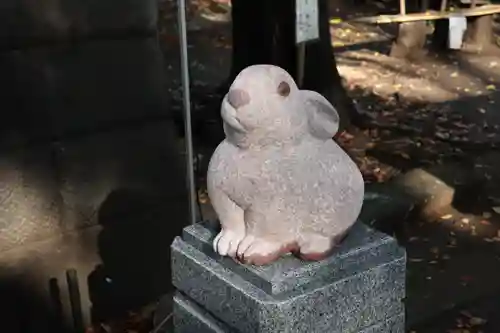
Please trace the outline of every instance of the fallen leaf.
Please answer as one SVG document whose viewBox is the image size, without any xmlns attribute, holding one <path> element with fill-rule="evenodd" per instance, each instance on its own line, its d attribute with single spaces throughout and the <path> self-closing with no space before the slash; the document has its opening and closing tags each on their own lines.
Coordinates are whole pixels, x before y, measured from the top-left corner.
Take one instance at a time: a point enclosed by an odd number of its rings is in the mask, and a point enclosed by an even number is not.
<svg viewBox="0 0 500 333">
<path fill-rule="evenodd" d="M 492 207 L 492 209 L 495 213 L 500 214 L 500 206 L 495 206 L 497 207 Z"/>
<path fill-rule="evenodd" d="M 492 90 L 496 90 L 496 86 L 492 84 L 491 85 L 487 85 L 486 88 L 486 89 L 491 91 Z"/>
<path fill-rule="evenodd" d="M 451 214 L 447 214 L 442 216 L 441 215 L 441 219 L 446 220 L 450 219 L 454 216 Z"/>
</svg>

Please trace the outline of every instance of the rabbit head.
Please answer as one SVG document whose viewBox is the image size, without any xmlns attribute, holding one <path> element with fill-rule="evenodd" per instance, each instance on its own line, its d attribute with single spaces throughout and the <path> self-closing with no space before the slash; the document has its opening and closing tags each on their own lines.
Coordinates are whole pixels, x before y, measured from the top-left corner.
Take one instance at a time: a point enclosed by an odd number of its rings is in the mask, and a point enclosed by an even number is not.
<svg viewBox="0 0 500 333">
<path fill-rule="evenodd" d="M 279 67 L 270 65 L 255 65 L 246 68 L 237 76 L 223 100 L 221 110 L 225 133 L 228 140 L 241 147 L 247 147 L 251 145 L 260 145 L 279 144 L 297 141 L 308 135 L 322 138 L 328 134 L 330 138 L 334 135 L 338 127 L 338 116 L 335 110 L 327 100 L 319 94 L 311 91 L 299 90 L 293 79 L 286 71 Z"/>
</svg>

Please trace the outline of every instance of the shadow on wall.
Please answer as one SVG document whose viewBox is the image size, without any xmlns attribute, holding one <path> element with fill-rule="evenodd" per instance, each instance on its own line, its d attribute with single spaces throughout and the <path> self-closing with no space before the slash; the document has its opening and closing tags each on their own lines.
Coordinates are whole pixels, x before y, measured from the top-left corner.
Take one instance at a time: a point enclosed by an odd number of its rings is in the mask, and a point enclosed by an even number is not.
<svg viewBox="0 0 500 333">
<path fill-rule="evenodd" d="M 0 274 L 0 287 L 11 295 L 4 304 L 2 292 L 0 303 L 11 310 L 0 313 L 0 318 L 8 317 L 14 328 L 6 331 L 16 333 L 43 332 L 49 316 L 46 290 L 49 279 L 72 267 L 79 271 L 84 312 L 87 308 L 85 279 L 98 261 L 103 264 L 87 277 L 96 319 L 118 314 L 154 300 L 170 289 L 169 247 L 172 240 L 186 223 L 187 212 L 184 177 L 180 166 L 182 158 L 177 152 L 175 133 L 168 118 L 168 105 L 164 96 L 160 57 L 155 39 L 146 40 L 128 41 L 112 41 L 77 47 L 78 59 L 55 59 L 71 65 L 60 70 L 67 77 L 57 86 L 65 89 L 48 92 L 38 89 L 47 78 L 34 79 L 28 74 L 22 76 L 27 85 L 14 83 L 10 90 L 14 91 L 20 116 L 17 123 L 2 123 L 0 172 L 0 187 L 0 266 L 5 268 L 5 275 L 11 277 L 21 270 L 29 281 L 18 287 L 3 282 Z M 6 56 L 0 55 L 0 67 L 7 68 L 14 63 L 21 73 L 30 72 L 22 61 L 6 61 L 18 57 L 18 52 Z M 36 313 L 37 328 L 24 328 L 23 313 Z M 11 145 L 2 135 L 15 127 L 19 144 Z M 57 96 L 68 103 L 54 103 L 61 109 L 54 113 L 44 113 L 45 109 L 54 111 L 51 96 Z M 91 228 L 98 222 L 103 227 L 96 252 L 95 237 L 98 228 Z M 116 54 L 127 54 L 125 63 L 116 63 Z M 60 130 L 42 126 L 60 120 Z M 59 142 L 43 142 L 48 138 L 61 135 Z M 153 114 L 164 116 L 162 121 L 151 120 Z M 30 115 L 35 112 L 42 114 L 40 122 Z M 35 289 L 46 299 L 37 301 Z M 105 120 L 97 119 L 91 115 L 104 115 Z M 14 307 L 20 316 L 10 315 Z M 32 303 L 28 301 L 30 293 L 34 295 Z M 17 70 L 11 70 L 12 77 L 16 77 Z M 102 86 L 95 88 L 95 82 L 101 82 Z M 8 250 L 16 254 L 4 254 Z M 76 132 L 86 135 L 71 135 Z"/>
<path fill-rule="evenodd" d="M 185 219 L 186 204 L 184 200 L 161 202 L 162 198 L 133 189 L 120 189 L 111 193 L 100 207 L 98 215 L 99 223 L 103 228 L 98 239 L 98 248 L 102 261 L 88 277 L 89 292 L 93 306 L 92 313 L 93 321 L 117 317 L 129 311 L 154 300 L 171 289 L 170 254 L 170 245 L 174 237 L 180 234 L 183 226 L 178 222 Z"/>
<path fill-rule="evenodd" d="M 78 269 L 84 318 L 90 306 L 86 297 L 90 296 L 95 321 L 111 319 L 155 300 L 170 290 L 170 245 L 174 237 L 180 234 L 186 222 L 187 204 L 183 173 L 174 166 L 183 157 L 174 153 L 171 127 L 162 125 L 131 130 L 117 131 L 100 136 L 95 135 L 81 142 L 65 143 L 64 155 L 54 161 L 44 161 L 50 157 L 46 149 L 36 150 L 35 159 L 32 150 L 0 168 L 0 170 L 16 170 L 5 179 L 0 179 L 0 225 L 7 223 L 0 231 L 0 321 L 8 333 L 64 332 L 64 328 L 53 329 L 61 318 L 69 324 L 69 299 L 64 273 L 68 268 Z M 54 294 L 54 278 L 58 278 L 61 292 L 63 314 L 58 315 L 57 302 L 50 302 L 50 295 Z M 45 206 L 59 208 L 47 225 L 56 229 L 44 229 Z M 56 170 L 65 170 L 63 180 L 58 182 L 54 174 Z M 6 241 L 24 239 L 21 244 Z M 101 227 L 94 227 L 94 219 Z M 86 222 L 87 217 L 92 217 L 92 221 Z M 72 166 L 78 166 L 78 170 L 72 170 Z M 13 243 L 12 247 L 2 248 Z"/>
<path fill-rule="evenodd" d="M 68 298 L 64 270 L 74 267 L 80 276 L 82 301 L 87 301 L 86 278 L 99 260 L 95 247 L 95 236 L 99 228 L 94 228 L 96 214 L 103 229 L 98 241 L 98 251 L 103 263 L 88 276 L 90 292 L 95 310 L 110 315 L 155 299 L 170 288 L 169 245 L 185 223 L 187 209 L 183 189 L 176 189 L 184 185 L 181 171 L 172 167 L 178 159 L 171 126 L 162 55 L 156 38 L 157 20 L 157 2 L 149 0 L 127 0 L 118 2 L 41 0 L 8 0 L 2 7 L 0 23 L 0 81 L 7 88 L 0 90 L 0 101 L 11 118 L 0 123 L 0 317 L 0 333 L 58 332 L 57 305 L 49 301 L 56 277 L 62 292 L 64 318 L 68 315 Z M 144 190 L 121 189 L 136 186 Z M 12 163 L 5 162 L 12 155 Z"/>
</svg>

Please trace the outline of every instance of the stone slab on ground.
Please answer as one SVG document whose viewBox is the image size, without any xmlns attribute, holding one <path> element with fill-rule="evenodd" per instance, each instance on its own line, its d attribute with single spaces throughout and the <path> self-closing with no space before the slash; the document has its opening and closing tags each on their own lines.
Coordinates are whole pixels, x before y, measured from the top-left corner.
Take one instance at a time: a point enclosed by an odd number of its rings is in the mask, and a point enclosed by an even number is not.
<svg viewBox="0 0 500 333">
<path fill-rule="evenodd" d="M 382 232 L 390 234 L 402 226 L 403 222 L 412 214 L 416 206 L 416 200 L 398 188 L 387 183 L 373 183 L 366 185 L 364 203 L 359 218 L 364 223 Z"/>
<path fill-rule="evenodd" d="M 381 327 L 393 326 L 395 332 L 404 332 L 404 320 L 397 321 L 393 324 L 385 323 L 393 318 L 402 318 L 404 307 L 402 300 L 405 295 L 405 271 L 406 255 L 393 238 L 368 228 L 359 222 L 355 226 L 338 251 L 329 258 L 320 262 L 304 262 L 289 255 L 268 266 L 259 267 L 236 264 L 232 259 L 219 257 L 210 248 L 210 243 L 218 231 L 205 223 L 187 227 L 182 238 L 178 237 L 172 244 L 172 262 L 173 284 L 183 296 L 198 307 L 203 309 L 232 329 L 241 332 L 365 332 L 388 332 L 377 328 L 377 324 Z M 181 330 L 181 314 L 177 305 L 178 312 L 173 318 L 179 323 L 176 329 Z"/>
<path fill-rule="evenodd" d="M 454 199 L 455 193 L 454 184 L 449 184 L 446 179 L 442 179 L 439 174 L 443 172 L 440 168 L 432 168 L 428 170 L 418 168 L 409 171 L 397 177 L 392 182 L 394 187 L 398 187 L 412 197 L 420 208 L 421 213 L 425 216 L 434 216 L 439 210 L 452 204 Z"/>
</svg>

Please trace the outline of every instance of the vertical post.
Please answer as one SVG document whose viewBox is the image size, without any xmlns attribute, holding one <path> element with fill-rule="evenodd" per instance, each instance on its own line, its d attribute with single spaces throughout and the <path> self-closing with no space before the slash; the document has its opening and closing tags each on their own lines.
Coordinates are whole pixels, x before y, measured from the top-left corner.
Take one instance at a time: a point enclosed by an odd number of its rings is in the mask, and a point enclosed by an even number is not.
<svg viewBox="0 0 500 333">
<path fill-rule="evenodd" d="M 81 305 L 81 300 L 78 279 L 77 273 L 75 269 L 71 269 L 66 272 L 66 276 L 68 288 L 72 314 L 73 320 L 73 329 L 74 333 L 83 333 L 85 330 Z"/>
<path fill-rule="evenodd" d="M 421 11 L 425 13 L 426 12 L 428 11 L 429 7 L 429 0 L 422 0 L 421 5 Z"/>
<path fill-rule="evenodd" d="M 319 15 L 318 0 L 295 0 L 295 12 L 296 22 L 295 30 L 297 50 L 297 83 L 299 88 L 302 86 L 304 77 L 304 71 L 306 51 L 306 42 L 320 39 L 319 38 Z"/>
<path fill-rule="evenodd" d="M 400 13 L 401 15 L 405 15 L 406 13 L 406 0 L 400 0 Z"/>
<path fill-rule="evenodd" d="M 181 59 L 181 75 L 183 96 L 184 116 L 185 137 L 186 155 L 186 164 L 187 179 L 189 191 L 189 212 L 191 225 L 197 223 L 197 215 L 196 211 L 197 203 L 197 196 L 194 177 L 194 167 L 193 148 L 191 124 L 191 115 L 189 71 L 186 19 L 186 5 L 185 0 L 178 0 L 178 23 L 180 47 Z"/>
<path fill-rule="evenodd" d="M 441 3 L 440 11 L 443 12 L 446 10 L 447 4 L 447 0 L 442 0 Z"/>
<path fill-rule="evenodd" d="M 58 282 L 57 278 L 51 278 L 49 281 L 49 293 L 52 307 L 53 307 L 55 319 L 54 326 L 57 332 L 62 332 L 64 327 L 64 321 L 63 308 L 61 296 L 61 291 Z"/>
<path fill-rule="evenodd" d="M 299 43 L 297 47 L 297 84 L 299 88 L 302 88 L 303 84 L 304 75 L 305 59 L 305 53 L 306 47 L 305 43 Z"/>
</svg>

